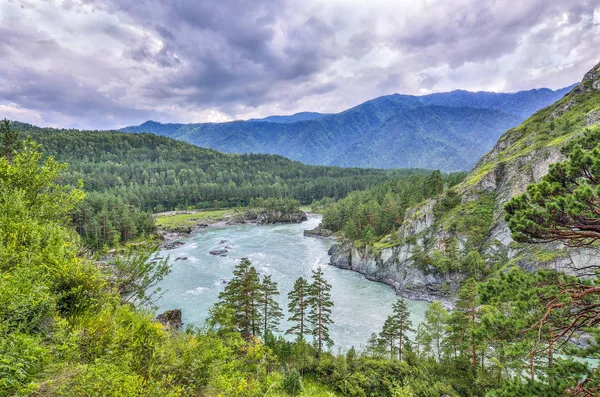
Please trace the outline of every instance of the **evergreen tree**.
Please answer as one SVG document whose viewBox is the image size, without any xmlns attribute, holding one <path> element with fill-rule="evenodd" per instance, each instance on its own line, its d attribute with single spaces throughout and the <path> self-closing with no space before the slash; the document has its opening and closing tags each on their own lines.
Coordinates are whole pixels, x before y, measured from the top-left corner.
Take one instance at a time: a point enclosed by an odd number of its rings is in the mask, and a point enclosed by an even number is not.
<svg viewBox="0 0 600 397">
<path fill-rule="evenodd" d="M 233 323 L 244 339 L 249 340 L 259 334 L 261 315 L 261 302 L 262 294 L 260 282 L 258 274 L 247 258 L 243 258 L 235 268 L 232 278 L 223 291 L 219 295 L 219 300 L 218 304 L 231 310 L 233 314 Z"/>
<path fill-rule="evenodd" d="M 447 310 L 445 309 L 440 301 L 434 301 L 428 308 L 425 315 L 424 329 L 428 336 L 428 339 L 431 345 L 431 350 L 433 350 L 439 363 L 442 357 L 442 346 L 446 333 L 446 324 L 449 316 Z"/>
<path fill-rule="evenodd" d="M 22 143 L 19 139 L 18 131 L 11 129 L 10 120 L 5 119 L 0 122 L 0 153 L 9 161 L 12 157 L 13 153 L 17 151 L 22 147 Z"/>
<path fill-rule="evenodd" d="M 277 283 L 273 281 L 270 275 L 263 277 L 261 288 L 261 299 L 262 309 L 263 331 L 263 336 L 267 336 L 267 331 L 274 332 L 278 332 L 281 318 L 283 317 L 283 313 L 278 303 L 274 297 L 280 294 L 277 288 Z"/>
<path fill-rule="evenodd" d="M 408 341 L 408 333 L 413 330 L 412 325 L 412 321 L 410 317 L 410 310 L 409 310 L 405 300 L 403 298 L 399 298 L 397 302 L 393 306 L 393 320 L 396 331 L 396 335 L 398 339 L 398 356 L 399 360 L 403 360 L 403 351 L 405 342 Z"/>
<path fill-rule="evenodd" d="M 397 302 L 393 304 L 393 314 L 387 318 L 381 331 L 380 336 L 382 343 L 389 347 L 390 359 L 393 359 L 396 351 L 398 352 L 397 357 L 400 361 L 403 359 L 403 351 L 404 345 L 408 340 L 408 333 L 413 330 L 412 325 L 412 321 L 410 318 L 410 311 L 404 299 L 400 297 Z"/>
<path fill-rule="evenodd" d="M 297 335 L 299 339 L 304 340 L 305 335 L 311 332 L 310 328 L 308 326 L 308 319 L 309 303 L 308 301 L 309 285 L 306 279 L 300 277 L 295 282 L 293 288 L 288 295 L 289 302 L 288 305 L 288 310 L 291 315 L 288 320 L 289 321 L 294 323 L 294 325 L 286 331 L 286 334 L 292 334 Z"/>
<path fill-rule="evenodd" d="M 372 333 L 366 345 L 366 352 L 370 354 L 372 358 L 379 356 L 381 349 L 381 340 L 377 334 L 378 333 Z"/>
<path fill-rule="evenodd" d="M 396 349 L 395 347 L 395 343 L 397 336 L 397 330 L 395 325 L 393 316 L 388 316 L 384 323 L 382 330 L 379 335 L 381 344 L 385 346 L 390 355 L 390 360 L 394 359 L 394 354 Z"/>
<path fill-rule="evenodd" d="M 329 335 L 329 327 L 333 322 L 331 319 L 331 313 L 333 305 L 330 292 L 331 286 L 326 280 L 321 267 L 318 268 L 312 272 L 312 282 L 309 287 L 308 302 L 310 306 L 310 311 L 308 318 L 311 325 L 312 332 L 317 350 L 317 357 L 322 353 L 324 344 L 330 345 L 334 344 Z"/>
</svg>

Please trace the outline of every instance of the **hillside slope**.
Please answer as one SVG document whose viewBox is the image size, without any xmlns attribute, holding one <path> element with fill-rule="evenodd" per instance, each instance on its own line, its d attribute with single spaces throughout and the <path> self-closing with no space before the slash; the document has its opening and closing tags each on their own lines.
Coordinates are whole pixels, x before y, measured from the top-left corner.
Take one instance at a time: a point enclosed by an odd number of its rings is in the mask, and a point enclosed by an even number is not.
<svg viewBox="0 0 600 397">
<path fill-rule="evenodd" d="M 141 125 L 122 128 L 127 132 L 148 132 L 183 140 L 197 145 L 231 153 L 264 153 L 281 155 L 310 164 L 359 167 L 400 168 L 423 167 L 448 171 L 470 169 L 481 156 L 492 147 L 502 132 L 517 125 L 535 111 L 556 101 L 568 92 L 569 88 L 558 90 L 541 89 L 512 93 L 498 93 L 457 91 L 421 96 L 400 95 L 396 94 L 377 98 L 337 114 L 300 113 L 292 116 L 272 116 L 264 119 L 223 123 L 179 124 L 165 124 L 149 121 Z"/>
<path fill-rule="evenodd" d="M 470 267 L 468 254 L 475 251 L 485 259 L 486 269 L 512 263 L 527 269 L 546 267 L 575 273 L 581 264 L 592 259 L 586 249 L 566 250 L 557 245 L 519 245 L 512 240 L 504 215 L 503 206 L 512 197 L 524 192 L 528 184 L 538 181 L 547 173 L 549 165 L 565 158 L 564 150 L 567 143 L 587 132 L 600 130 L 600 63 L 585 75 L 580 84 L 559 101 L 535 114 L 519 126 L 508 131 L 502 136 L 492 150 L 482 158 L 461 184 L 437 197 L 408 210 L 404 222 L 396 234 L 387 236 L 373 247 L 359 248 L 348 242 L 332 248 L 331 264 L 363 273 L 369 277 L 393 285 L 400 294 L 410 297 L 430 300 L 440 298 L 451 304 L 451 295 Z"/>
</svg>

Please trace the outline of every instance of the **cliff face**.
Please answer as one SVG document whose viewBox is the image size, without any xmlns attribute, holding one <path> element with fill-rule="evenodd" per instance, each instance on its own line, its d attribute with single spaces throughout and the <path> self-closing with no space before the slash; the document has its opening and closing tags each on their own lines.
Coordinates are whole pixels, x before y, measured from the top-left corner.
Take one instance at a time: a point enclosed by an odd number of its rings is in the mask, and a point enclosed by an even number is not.
<svg viewBox="0 0 600 397">
<path fill-rule="evenodd" d="M 547 245 L 525 246 L 514 242 L 504 218 L 503 206 L 512 197 L 524 192 L 528 184 L 539 181 L 547 172 L 550 164 L 566 159 L 562 149 L 571 140 L 586 131 L 600 128 L 600 63 L 584 76 L 582 82 L 558 102 L 538 112 L 519 126 L 506 132 L 491 151 L 483 157 L 460 185 L 407 211 L 404 222 L 395 236 L 391 236 L 373 247 L 358 248 L 348 241 L 332 248 L 331 264 L 363 273 L 369 278 L 392 285 L 399 294 L 408 298 L 430 300 L 440 299 L 451 306 L 453 293 L 458 287 L 461 280 L 468 276 L 467 271 L 459 266 L 451 271 L 442 271 L 435 265 L 436 259 L 445 258 L 451 261 L 463 261 L 468 252 L 477 250 L 488 264 L 515 264 L 529 270 L 544 267 L 575 273 L 582 264 L 596 259 L 591 252 L 584 250 L 567 250 L 559 245 Z"/>
</svg>

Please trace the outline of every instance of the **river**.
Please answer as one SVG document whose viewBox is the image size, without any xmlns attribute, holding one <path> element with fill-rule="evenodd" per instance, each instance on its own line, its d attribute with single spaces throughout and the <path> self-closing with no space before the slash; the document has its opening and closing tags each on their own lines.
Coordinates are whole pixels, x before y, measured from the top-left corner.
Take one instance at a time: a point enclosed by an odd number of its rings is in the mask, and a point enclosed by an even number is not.
<svg viewBox="0 0 600 397">
<path fill-rule="evenodd" d="M 169 255 L 173 271 L 158 285 L 167 291 L 157 303 L 160 311 L 178 308 L 182 309 L 183 321 L 187 324 L 201 326 L 207 318 L 208 311 L 217 300 L 217 295 L 226 287 L 224 281 L 231 278 L 234 267 L 240 258 L 248 257 L 261 275 L 270 275 L 277 282 L 281 295 L 279 300 L 287 319 L 287 295 L 298 276 L 310 279 L 311 271 L 321 265 L 328 281 L 332 286 L 331 293 L 334 304 L 332 318 L 334 322 L 330 330 L 335 345 L 333 351 L 345 351 L 352 346 L 359 348 L 365 344 L 372 332 L 379 332 L 397 297 L 390 286 L 367 280 L 363 275 L 328 265 L 329 258 L 327 251 L 333 241 L 303 236 L 303 230 L 313 228 L 319 224 L 321 216 L 310 214 L 309 220 L 300 224 L 254 225 L 240 225 L 207 228 L 184 240 L 185 244 L 175 249 L 159 253 L 160 257 Z M 414 325 L 422 321 L 428 302 L 407 300 Z M 209 250 L 230 246 L 227 257 L 210 255 Z M 287 328 L 287 321 L 282 321 L 282 329 Z"/>
</svg>

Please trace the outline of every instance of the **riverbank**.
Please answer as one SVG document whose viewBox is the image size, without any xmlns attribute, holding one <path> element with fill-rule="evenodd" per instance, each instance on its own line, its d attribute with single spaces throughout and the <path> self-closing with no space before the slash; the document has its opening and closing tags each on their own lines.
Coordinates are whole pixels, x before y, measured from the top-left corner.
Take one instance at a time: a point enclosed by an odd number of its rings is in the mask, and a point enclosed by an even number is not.
<svg viewBox="0 0 600 397">
<path fill-rule="evenodd" d="M 210 227 L 218 227 L 245 224 L 254 224 L 258 225 L 284 223 L 302 223 L 308 219 L 307 214 L 303 211 L 286 212 L 275 210 L 269 210 L 257 208 L 235 208 L 233 209 L 172 211 L 154 214 L 157 227 L 157 233 L 161 240 L 161 249 L 172 249 L 184 243 L 177 242 L 177 240 L 190 237 L 200 230 Z"/>
</svg>

